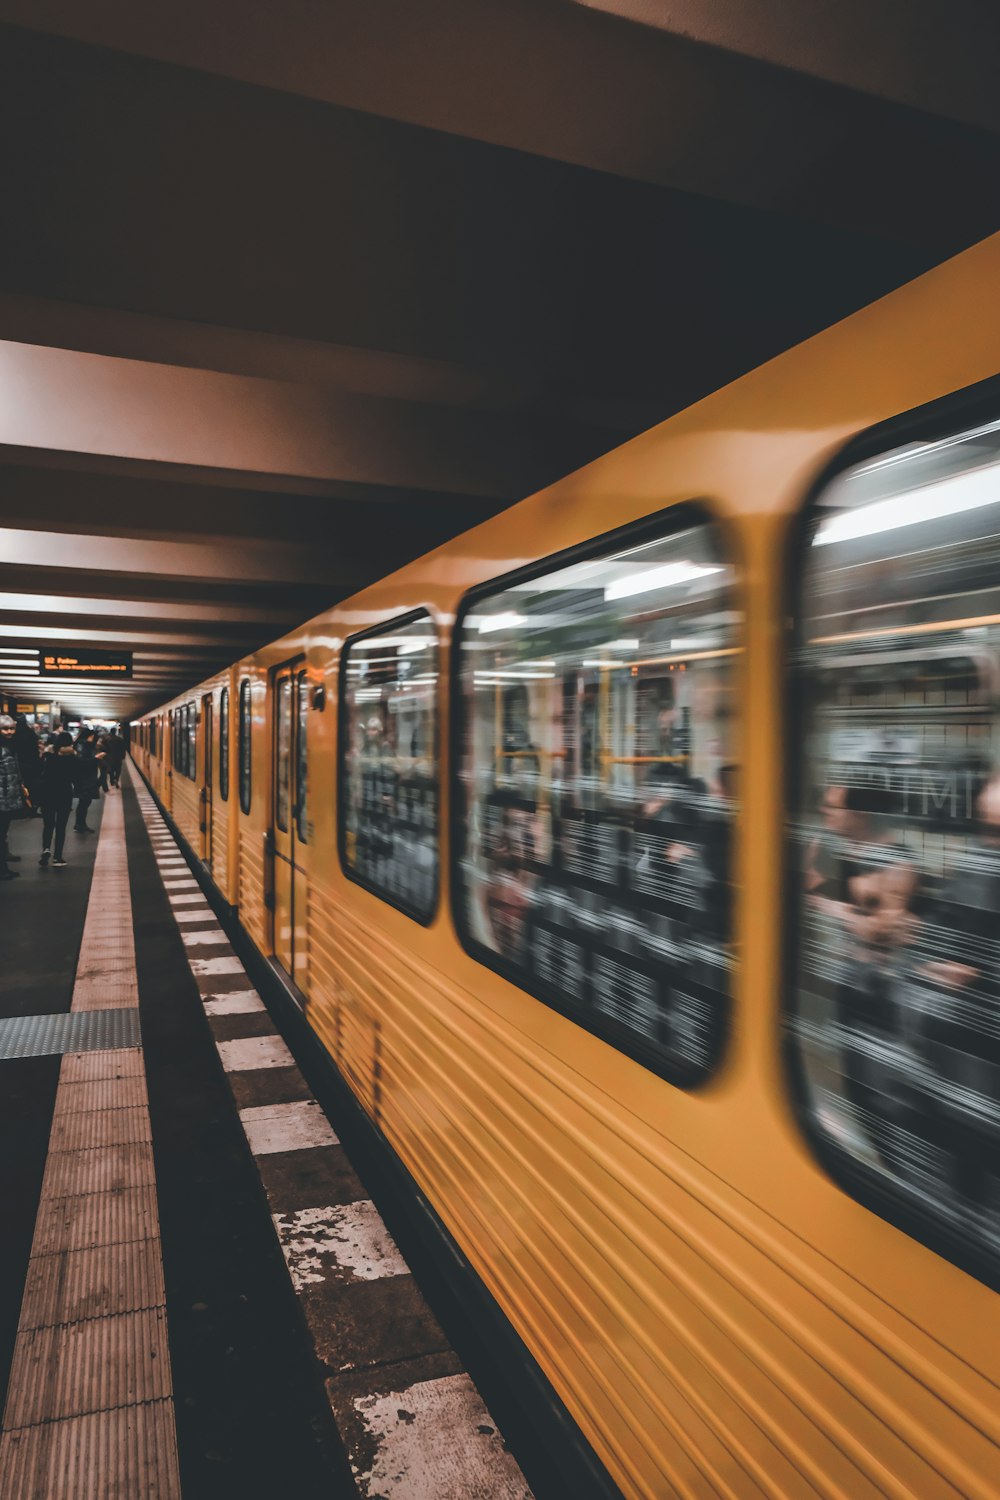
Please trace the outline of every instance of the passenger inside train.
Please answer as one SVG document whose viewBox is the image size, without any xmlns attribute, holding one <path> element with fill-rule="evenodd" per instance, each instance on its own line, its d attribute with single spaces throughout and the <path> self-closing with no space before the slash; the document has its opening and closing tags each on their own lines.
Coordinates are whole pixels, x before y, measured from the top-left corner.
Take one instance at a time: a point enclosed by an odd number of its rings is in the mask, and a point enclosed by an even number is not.
<svg viewBox="0 0 1000 1500">
<path fill-rule="evenodd" d="M 996 737 L 1000 642 L 997 632 L 995 550 L 988 504 L 921 513 L 955 477 L 976 481 L 998 438 L 995 428 L 851 470 L 832 486 L 833 500 L 856 494 L 858 507 L 820 521 L 811 550 L 800 666 L 811 682 L 804 785 L 821 788 L 797 826 L 805 900 L 799 962 L 798 1033 L 812 1111 L 820 1129 L 849 1159 L 877 1173 L 910 1210 L 994 1254 L 1000 1249 L 1000 959 L 996 923 L 1000 902 L 1000 747 Z M 908 529 L 923 519 L 919 564 L 899 554 L 913 545 Z"/>
<path fill-rule="evenodd" d="M 462 784 L 468 802 L 462 816 L 460 869 L 469 937 L 492 963 L 544 986 L 549 1001 L 674 1077 L 697 1076 L 709 1067 L 725 1031 L 730 962 L 728 829 L 733 810 L 735 756 L 727 710 L 735 655 L 729 571 L 713 554 L 705 529 L 694 524 L 673 536 L 567 566 L 475 600 L 461 631 Z"/>
</svg>

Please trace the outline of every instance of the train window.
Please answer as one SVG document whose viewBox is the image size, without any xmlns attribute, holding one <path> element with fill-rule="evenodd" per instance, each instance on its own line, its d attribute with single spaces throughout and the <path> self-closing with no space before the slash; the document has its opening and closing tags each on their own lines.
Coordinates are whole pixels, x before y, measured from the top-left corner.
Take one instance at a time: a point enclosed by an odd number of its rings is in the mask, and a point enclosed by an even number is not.
<svg viewBox="0 0 1000 1500">
<path fill-rule="evenodd" d="M 279 679 L 277 692 L 275 750 L 276 763 L 275 800 L 275 818 L 278 829 L 285 833 L 289 830 L 291 769 L 292 705 L 292 678 L 286 675 Z"/>
<path fill-rule="evenodd" d="M 251 684 L 247 678 L 240 683 L 239 704 L 238 745 L 239 800 L 241 809 L 244 814 L 249 814 L 251 805 L 252 773 L 252 725 Z"/>
<path fill-rule="evenodd" d="M 418 921 L 429 922 L 436 906 L 438 883 L 437 695 L 439 646 L 436 627 L 425 611 L 348 641 L 341 657 L 340 726 L 340 800 L 339 837 L 341 860 L 347 874 Z"/>
<path fill-rule="evenodd" d="M 309 705 L 308 674 L 303 670 L 297 675 L 297 711 L 298 717 L 296 737 L 296 792 L 295 813 L 297 840 L 304 845 L 308 840 L 308 741 L 307 737 Z"/>
<path fill-rule="evenodd" d="M 219 788 L 220 796 L 223 801 L 228 800 L 229 786 L 229 689 L 223 686 L 220 696 L 219 723 Z"/>
<path fill-rule="evenodd" d="M 179 710 L 174 709 L 169 712 L 170 735 L 171 741 L 171 765 L 179 771 Z"/>
<path fill-rule="evenodd" d="M 196 776 L 197 750 L 196 741 L 198 717 L 196 705 L 192 702 L 187 705 L 187 732 L 186 773 L 188 778 L 194 780 Z"/>
<path fill-rule="evenodd" d="M 1000 422 L 942 436 L 939 432 L 843 470 L 827 485 L 814 508 L 801 585 L 794 679 L 800 761 L 793 815 L 793 870 L 799 915 L 788 1042 L 808 1130 L 833 1173 L 871 1207 L 990 1280 L 1000 1273 L 1000 882 Z"/>
<path fill-rule="evenodd" d="M 655 528 L 636 529 L 472 594 L 463 604 L 457 636 L 457 785 L 454 799 L 455 917 L 463 942 L 473 956 L 678 1085 L 704 1080 L 719 1058 L 728 1016 L 731 960 L 731 832 L 738 782 L 733 663 L 741 638 L 731 568 L 723 559 L 713 527 L 685 506 Z"/>
</svg>

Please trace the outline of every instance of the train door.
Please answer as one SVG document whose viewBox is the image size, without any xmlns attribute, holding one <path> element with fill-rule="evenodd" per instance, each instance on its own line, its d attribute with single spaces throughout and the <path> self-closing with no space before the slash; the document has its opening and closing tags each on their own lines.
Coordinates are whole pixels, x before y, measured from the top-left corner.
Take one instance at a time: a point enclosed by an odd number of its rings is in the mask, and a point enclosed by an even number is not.
<svg viewBox="0 0 1000 1500">
<path fill-rule="evenodd" d="M 203 695 L 201 716 L 203 743 L 202 766 L 202 783 L 200 791 L 200 821 L 201 845 L 200 858 L 210 866 L 212 855 L 212 800 L 214 755 L 213 750 L 214 718 L 212 693 Z"/>
<path fill-rule="evenodd" d="M 306 675 L 299 662 L 278 669 L 274 678 L 273 748 L 273 800 L 272 841 L 274 865 L 273 953 L 278 964 L 301 989 L 306 989 L 308 961 L 307 944 L 307 876 L 303 855 L 308 833 L 306 818 L 307 749 L 306 724 L 308 705 Z"/>
<path fill-rule="evenodd" d="M 171 709 L 166 716 L 164 723 L 162 764 L 163 768 L 163 802 L 169 812 L 172 808 L 172 790 L 173 772 L 176 750 L 178 709 Z"/>
</svg>

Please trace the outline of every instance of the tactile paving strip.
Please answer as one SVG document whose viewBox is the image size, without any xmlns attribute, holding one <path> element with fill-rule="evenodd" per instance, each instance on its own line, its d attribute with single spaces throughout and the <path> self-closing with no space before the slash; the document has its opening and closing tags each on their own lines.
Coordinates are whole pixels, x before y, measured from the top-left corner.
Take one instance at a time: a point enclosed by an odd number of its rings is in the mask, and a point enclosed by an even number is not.
<svg viewBox="0 0 1000 1500">
<path fill-rule="evenodd" d="M 132 1500 L 178 1500 L 180 1486 L 172 1400 L 161 1400 L 8 1431 L 0 1441 L 0 1470 L 8 1487 L 2 1492 L 20 1500 Z"/>
<path fill-rule="evenodd" d="M 0 1021 L 0 1061 L 47 1055 L 132 1048 L 140 1045 L 139 1013 L 133 1007 L 47 1015 L 14 1017 Z"/>
<path fill-rule="evenodd" d="M 105 804 L 70 1013 L 0 1022 L 0 1058 L 63 1054 L 45 1170 L 0 1439 L 0 1500 L 181 1500 L 152 1147 L 138 1013 L 138 994 L 122 801 L 114 797 Z"/>
</svg>

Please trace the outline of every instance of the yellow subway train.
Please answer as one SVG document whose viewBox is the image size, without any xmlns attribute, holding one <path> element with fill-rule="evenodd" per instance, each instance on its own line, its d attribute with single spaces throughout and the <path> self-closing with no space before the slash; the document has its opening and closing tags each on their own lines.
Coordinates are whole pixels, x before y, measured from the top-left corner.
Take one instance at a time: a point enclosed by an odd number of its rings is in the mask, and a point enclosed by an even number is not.
<svg viewBox="0 0 1000 1500">
<path fill-rule="evenodd" d="M 619 1490 L 628 1497 L 988 1500 L 1000 1492 L 1000 303 L 998 235 L 320 616 L 131 726 L 133 757 L 260 953 L 272 963 L 370 1120 L 401 1161 Z"/>
</svg>

